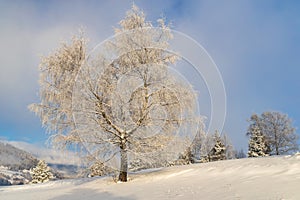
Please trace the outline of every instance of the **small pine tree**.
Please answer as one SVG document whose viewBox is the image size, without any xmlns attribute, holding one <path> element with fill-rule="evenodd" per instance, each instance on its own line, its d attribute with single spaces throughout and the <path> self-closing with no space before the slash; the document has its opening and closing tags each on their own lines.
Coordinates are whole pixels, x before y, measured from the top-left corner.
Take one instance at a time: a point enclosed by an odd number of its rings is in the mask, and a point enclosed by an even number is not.
<svg viewBox="0 0 300 200">
<path fill-rule="evenodd" d="M 49 181 L 49 180 L 54 178 L 52 173 L 51 173 L 50 169 L 45 162 L 46 161 L 40 160 L 35 168 L 31 169 L 30 172 L 32 179 L 31 183 L 37 184 L 35 183 L 41 183 Z"/>
<path fill-rule="evenodd" d="M 194 163 L 194 155 L 192 154 L 191 147 L 188 147 L 184 153 L 180 155 L 179 154 L 179 159 L 175 161 L 175 165 L 185 165 Z"/>
<path fill-rule="evenodd" d="M 248 157 L 257 157 L 266 156 L 269 154 L 265 153 L 268 151 L 268 148 L 266 144 L 265 138 L 262 133 L 258 126 L 255 126 L 250 129 L 251 133 L 249 142 Z"/>
<path fill-rule="evenodd" d="M 215 144 L 211 151 L 210 150 L 209 157 L 209 161 L 215 161 L 222 160 L 226 160 L 226 148 L 218 132 L 216 131 L 214 138 L 215 142 Z"/>
</svg>

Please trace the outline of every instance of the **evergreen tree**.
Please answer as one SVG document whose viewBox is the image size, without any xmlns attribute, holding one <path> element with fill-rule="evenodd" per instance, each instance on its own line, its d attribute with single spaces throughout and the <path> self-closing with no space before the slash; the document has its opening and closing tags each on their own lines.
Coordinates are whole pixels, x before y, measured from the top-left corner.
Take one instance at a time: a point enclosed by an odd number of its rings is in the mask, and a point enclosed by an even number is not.
<svg viewBox="0 0 300 200">
<path fill-rule="evenodd" d="M 46 161 L 40 160 L 35 168 L 31 169 L 30 172 L 32 179 L 31 183 L 41 183 L 49 181 L 49 180 L 54 178 L 52 173 L 51 173 L 50 169 L 45 162 Z"/>
<path fill-rule="evenodd" d="M 188 147 L 184 153 L 179 156 L 179 158 L 175 163 L 175 164 L 180 165 L 185 165 L 189 164 L 194 163 L 194 155 L 192 154 L 191 147 Z"/>
<path fill-rule="evenodd" d="M 215 142 L 215 144 L 211 151 L 210 150 L 209 157 L 209 161 L 215 161 L 222 160 L 226 160 L 226 148 L 218 132 L 216 131 L 214 138 Z"/>
<path fill-rule="evenodd" d="M 265 138 L 258 126 L 253 126 L 250 131 L 251 131 L 251 133 L 249 143 L 248 157 L 256 157 L 265 156 L 269 155 L 267 153 L 268 149 L 266 143 Z"/>
<path fill-rule="evenodd" d="M 261 115 L 255 114 L 252 115 L 249 120 L 250 123 L 249 128 L 247 135 L 251 137 L 251 130 L 253 126 L 258 126 L 260 130 L 264 137 L 265 141 L 267 145 L 267 149 L 266 152 L 270 155 L 277 155 L 288 154 L 293 153 L 299 150 L 298 143 L 299 136 L 297 134 L 295 129 L 292 124 L 292 119 L 289 118 L 287 114 L 272 111 L 270 112 L 263 112 Z"/>
</svg>

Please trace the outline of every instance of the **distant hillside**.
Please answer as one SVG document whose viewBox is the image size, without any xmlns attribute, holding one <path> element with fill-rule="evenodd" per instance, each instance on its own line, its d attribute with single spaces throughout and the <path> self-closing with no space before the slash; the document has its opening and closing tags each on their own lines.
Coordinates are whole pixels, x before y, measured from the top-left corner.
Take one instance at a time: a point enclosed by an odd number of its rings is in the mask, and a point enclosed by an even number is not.
<svg viewBox="0 0 300 200">
<path fill-rule="evenodd" d="M 39 159 L 40 160 L 45 160 L 47 163 L 67 165 L 73 165 L 80 164 L 81 160 L 79 156 L 75 153 L 70 151 L 62 151 L 49 147 L 37 145 L 29 143 L 22 141 L 8 141 L 6 142 L 20 149 L 30 153 L 35 157 Z"/>
<path fill-rule="evenodd" d="M 8 143 L 20 149 L 30 153 L 35 157 L 40 160 L 45 160 L 48 165 L 55 171 L 60 173 L 60 178 L 65 177 L 63 178 L 68 178 L 72 177 L 72 178 L 80 176 L 80 165 L 81 161 L 79 156 L 75 153 L 74 152 L 66 151 L 63 152 L 61 151 L 32 144 L 22 141 L 9 141 L 6 143 Z"/>
<path fill-rule="evenodd" d="M 0 141 L 0 186 L 7 185 L 25 184 L 29 182 L 31 178 L 28 170 L 36 166 L 39 160 L 45 160 L 51 169 L 51 170 L 54 175 L 55 179 L 59 179 L 79 177 L 78 176 L 80 168 L 78 165 L 67 164 L 72 162 L 72 156 L 69 160 L 66 156 L 65 159 L 65 163 L 62 162 L 63 156 L 52 150 L 48 150 L 43 148 L 39 148 L 29 144 L 22 142 L 12 142 Z M 57 164 L 61 162 L 63 164 Z"/>
<path fill-rule="evenodd" d="M 0 142 L 0 166 L 4 166 L 9 168 L 8 169 L 15 171 L 26 169 L 28 170 L 29 169 L 36 166 L 38 160 L 35 158 L 29 153 L 25 151 L 19 149 L 11 145 L 6 143 Z"/>
</svg>

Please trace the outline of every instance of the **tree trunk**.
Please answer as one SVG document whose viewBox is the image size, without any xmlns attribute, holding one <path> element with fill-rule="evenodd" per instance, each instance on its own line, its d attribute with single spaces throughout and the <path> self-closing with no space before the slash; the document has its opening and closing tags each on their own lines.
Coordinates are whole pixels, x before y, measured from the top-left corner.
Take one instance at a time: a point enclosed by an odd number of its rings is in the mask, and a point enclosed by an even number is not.
<svg viewBox="0 0 300 200">
<path fill-rule="evenodd" d="M 128 161 L 126 145 L 124 142 L 120 147 L 121 151 L 121 159 L 120 157 L 121 161 L 120 166 L 119 181 L 123 182 L 127 182 L 127 177 L 128 165 Z"/>
<path fill-rule="evenodd" d="M 275 145 L 276 155 L 279 155 L 279 147 L 278 140 L 279 140 L 277 135 L 277 131 L 275 129 Z"/>
<path fill-rule="evenodd" d="M 276 155 L 279 155 L 279 148 L 277 142 L 276 145 Z"/>
</svg>

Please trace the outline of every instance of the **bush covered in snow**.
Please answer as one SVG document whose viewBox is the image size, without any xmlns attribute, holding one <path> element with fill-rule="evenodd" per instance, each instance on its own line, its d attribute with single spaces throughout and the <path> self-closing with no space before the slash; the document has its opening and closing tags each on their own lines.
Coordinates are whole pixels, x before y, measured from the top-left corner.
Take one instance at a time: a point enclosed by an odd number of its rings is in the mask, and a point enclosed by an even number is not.
<svg viewBox="0 0 300 200">
<path fill-rule="evenodd" d="M 102 176 L 107 175 L 113 173 L 114 170 L 113 169 L 106 166 L 103 162 L 99 161 L 96 161 L 90 166 L 89 171 L 89 175 L 87 176 L 91 177 L 98 176 Z"/>
<path fill-rule="evenodd" d="M 32 179 L 31 183 L 41 183 L 46 182 L 54 178 L 52 172 L 51 174 L 51 170 L 43 160 L 40 160 L 36 167 L 32 169 L 31 168 L 30 174 L 31 172 Z"/>
<path fill-rule="evenodd" d="M 8 167 L 0 166 L 0 186 L 18 185 L 28 184 L 30 182 L 31 178 L 29 171 L 30 170 L 25 170 L 15 171 L 9 170 Z"/>
</svg>

